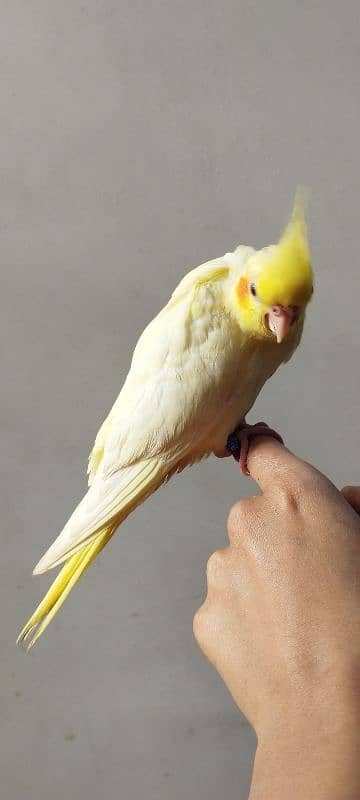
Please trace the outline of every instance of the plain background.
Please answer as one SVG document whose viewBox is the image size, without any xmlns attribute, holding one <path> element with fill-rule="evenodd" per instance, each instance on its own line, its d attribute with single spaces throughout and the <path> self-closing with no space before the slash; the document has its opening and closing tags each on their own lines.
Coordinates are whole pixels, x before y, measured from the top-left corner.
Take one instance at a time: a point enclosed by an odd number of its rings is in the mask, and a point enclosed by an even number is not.
<svg viewBox="0 0 360 800">
<path fill-rule="evenodd" d="M 2 492 L 0 748 L 2 794 L 11 800 L 98 800 L 232 799 L 246 799 L 256 739 L 220 681 L 199 652 L 192 636 L 192 617 L 205 591 L 204 569 L 209 553 L 226 542 L 226 516 L 236 498 L 254 490 L 250 480 L 240 477 L 233 461 L 210 460 L 176 478 L 134 514 L 71 596 L 55 623 L 28 657 L 15 647 L 15 636 L 54 576 L 31 577 L 32 567 L 60 529 L 85 489 L 85 464 L 95 433 L 124 381 L 135 340 L 188 268 L 231 249 L 240 242 L 261 246 L 277 239 L 287 218 L 298 182 L 311 186 L 311 240 L 317 284 L 300 352 L 266 386 L 250 419 L 265 418 L 282 431 L 289 446 L 327 472 L 338 485 L 359 481 L 359 380 L 358 337 L 360 292 L 359 251 L 359 3 L 311 0 L 215 1 L 211 0 L 83 0 L 2 0 L 0 34 L 1 417 Z"/>
</svg>

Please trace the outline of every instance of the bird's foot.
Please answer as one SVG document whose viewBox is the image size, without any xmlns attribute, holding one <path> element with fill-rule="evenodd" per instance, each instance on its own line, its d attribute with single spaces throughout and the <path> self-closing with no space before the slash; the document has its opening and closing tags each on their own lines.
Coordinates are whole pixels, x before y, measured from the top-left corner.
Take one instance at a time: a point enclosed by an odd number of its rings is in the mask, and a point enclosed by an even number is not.
<svg viewBox="0 0 360 800">
<path fill-rule="evenodd" d="M 226 447 L 227 452 L 234 457 L 235 460 L 239 462 L 240 471 L 244 474 L 249 475 L 247 464 L 247 457 L 251 440 L 256 437 L 261 436 L 268 436 L 275 439 L 283 445 L 283 440 L 281 436 L 264 422 L 260 422 L 253 425 L 244 424 L 240 426 L 232 433 L 228 437 Z"/>
</svg>

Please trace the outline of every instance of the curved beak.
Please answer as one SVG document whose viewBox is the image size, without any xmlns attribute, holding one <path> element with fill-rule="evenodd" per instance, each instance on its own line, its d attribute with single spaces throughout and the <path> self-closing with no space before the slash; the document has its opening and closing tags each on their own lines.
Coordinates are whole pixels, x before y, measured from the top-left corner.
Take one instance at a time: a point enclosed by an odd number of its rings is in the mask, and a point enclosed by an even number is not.
<svg viewBox="0 0 360 800">
<path fill-rule="evenodd" d="M 276 337 L 277 343 L 281 343 L 285 338 L 292 323 L 296 317 L 296 310 L 293 306 L 286 307 L 279 305 L 274 305 L 267 314 L 267 323 L 270 330 Z"/>
</svg>

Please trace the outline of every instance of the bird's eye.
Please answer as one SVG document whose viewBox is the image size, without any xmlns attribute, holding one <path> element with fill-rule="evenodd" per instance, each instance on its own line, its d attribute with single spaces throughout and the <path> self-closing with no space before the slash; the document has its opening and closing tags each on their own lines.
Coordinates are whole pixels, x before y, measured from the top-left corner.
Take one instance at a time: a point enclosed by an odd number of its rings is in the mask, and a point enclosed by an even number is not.
<svg viewBox="0 0 360 800">
<path fill-rule="evenodd" d="M 257 294 L 255 285 L 256 284 L 252 283 L 250 285 L 250 291 L 253 296 L 256 297 Z"/>
</svg>

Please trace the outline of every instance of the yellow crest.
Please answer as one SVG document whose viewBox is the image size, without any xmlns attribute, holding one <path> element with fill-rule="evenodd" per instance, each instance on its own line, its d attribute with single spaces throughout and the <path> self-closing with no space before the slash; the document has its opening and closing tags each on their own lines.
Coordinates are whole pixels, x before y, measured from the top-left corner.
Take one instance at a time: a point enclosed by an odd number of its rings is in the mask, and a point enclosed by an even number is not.
<svg viewBox="0 0 360 800">
<path fill-rule="evenodd" d="M 311 296 L 313 289 L 313 279 L 305 216 L 305 195 L 304 190 L 298 190 L 290 219 L 278 243 L 258 253 L 257 261 L 260 267 L 260 271 L 257 286 L 259 296 L 263 302 L 269 305 L 280 304 L 285 306 L 296 305 L 302 306 L 307 303 Z"/>
</svg>

